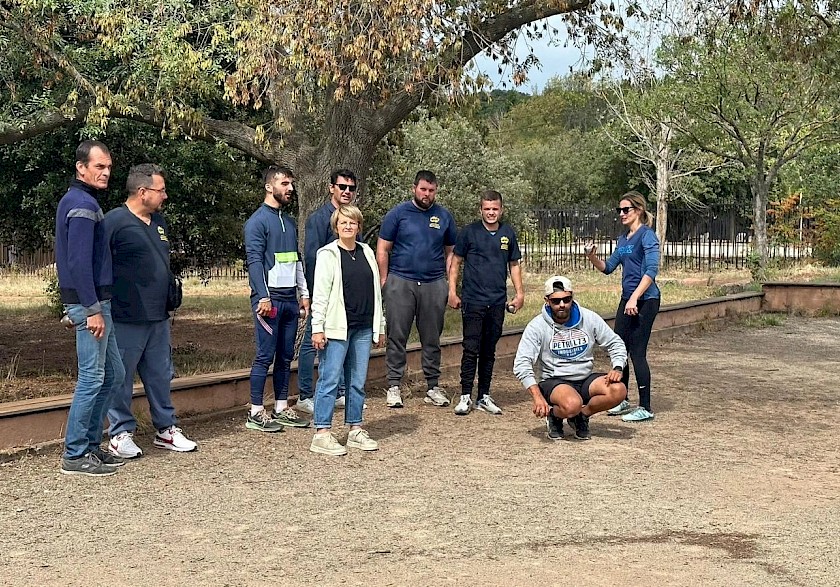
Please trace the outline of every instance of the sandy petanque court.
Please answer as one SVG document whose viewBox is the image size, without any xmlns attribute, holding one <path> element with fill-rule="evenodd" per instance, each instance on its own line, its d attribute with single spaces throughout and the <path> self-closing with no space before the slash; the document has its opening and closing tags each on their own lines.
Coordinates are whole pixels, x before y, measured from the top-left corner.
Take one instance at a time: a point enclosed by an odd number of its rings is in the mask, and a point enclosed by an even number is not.
<svg viewBox="0 0 840 587">
<path fill-rule="evenodd" d="M 586 585 L 839 585 L 840 577 L 840 394 L 836 375 L 840 366 L 840 318 L 786 318 L 781 326 L 734 325 L 728 329 L 683 337 L 652 348 L 655 422 L 632 425 L 601 415 L 592 419 L 592 441 L 549 442 L 515 379 L 498 368 L 494 395 L 506 413 L 498 418 L 478 411 L 465 417 L 425 405 L 417 392 L 403 410 L 387 410 L 380 389 L 369 398 L 368 429 L 382 445 L 380 452 L 336 458 L 308 453 L 310 430 L 271 435 L 245 430 L 242 413 L 184 424 L 201 449 L 190 455 L 153 450 L 148 434 L 138 438 L 147 455 L 108 479 L 65 477 L 58 473 L 58 451 L 0 465 L 0 585 Z M 456 392 L 457 376 L 451 373 L 443 383 Z"/>
</svg>

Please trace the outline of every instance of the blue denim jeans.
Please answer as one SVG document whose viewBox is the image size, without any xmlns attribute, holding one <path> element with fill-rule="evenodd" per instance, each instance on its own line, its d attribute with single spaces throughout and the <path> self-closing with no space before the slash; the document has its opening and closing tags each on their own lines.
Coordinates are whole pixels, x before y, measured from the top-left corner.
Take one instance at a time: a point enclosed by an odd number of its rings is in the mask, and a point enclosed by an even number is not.
<svg viewBox="0 0 840 587">
<path fill-rule="evenodd" d="M 298 382 L 299 396 L 298 400 L 308 399 L 314 397 L 314 363 L 317 352 L 311 343 L 312 334 L 311 313 L 307 318 L 306 325 L 299 351 L 298 358 Z M 338 390 L 338 397 L 345 396 L 345 385 L 344 374 L 341 373 Z"/>
<path fill-rule="evenodd" d="M 365 395 L 364 387 L 366 381 L 373 334 L 372 328 L 352 328 L 348 330 L 347 340 L 328 339 L 326 347 L 321 353 L 318 378 L 315 396 L 314 425 L 316 429 L 326 429 L 331 428 L 340 377 L 344 375 L 345 381 L 349 382 L 346 391 L 345 424 L 350 426 L 362 424 Z"/>
<path fill-rule="evenodd" d="M 105 323 L 104 336 L 98 340 L 88 331 L 86 323 L 87 317 L 85 309 L 81 304 L 65 304 L 65 310 L 75 325 L 78 368 L 78 378 L 69 412 L 65 438 L 65 457 L 70 459 L 82 457 L 93 448 L 98 448 L 102 440 L 104 413 L 110 401 L 112 392 L 124 382 L 125 372 L 118 348 L 111 315 L 111 301 L 100 302 Z"/>
<path fill-rule="evenodd" d="M 109 434 L 112 438 L 123 432 L 134 432 L 138 426 L 131 409 L 135 373 L 139 373 L 149 405 L 152 423 L 157 431 L 178 423 L 171 399 L 171 381 L 173 373 L 171 358 L 170 333 L 170 324 L 169 319 L 155 322 L 125 323 L 117 322 L 114 327 L 118 346 L 126 374 L 121 385 L 117 385 L 112 396 L 108 412 Z"/>
<path fill-rule="evenodd" d="M 287 400 L 291 363 L 294 353 L 295 340 L 299 318 L 299 306 L 297 301 L 291 302 L 272 300 L 272 305 L 278 309 L 275 318 L 259 316 L 256 312 L 256 304 L 252 308 L 255 324 L 256 354 L 250 374 L 250 393 L 252 405 L 264 405 L 265 384 L 269 367 L 273 364 L 273 387 L 275 400 Z"/>
</svg>

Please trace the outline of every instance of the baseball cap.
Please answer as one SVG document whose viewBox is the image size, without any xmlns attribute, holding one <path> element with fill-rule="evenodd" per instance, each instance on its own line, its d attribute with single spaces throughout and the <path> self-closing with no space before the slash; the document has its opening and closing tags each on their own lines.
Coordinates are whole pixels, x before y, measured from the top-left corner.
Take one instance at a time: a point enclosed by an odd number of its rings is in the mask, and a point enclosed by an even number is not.
<svg viewBox="0 0 840 587">
<path fill-rule="evenodd" d="M 564 276 L 555 275 L 546 280 L 544 287 L 545 296 L 549 296 L 556 292 L 573 292 L 573 287 L 570 279 Z"/>
</svg>

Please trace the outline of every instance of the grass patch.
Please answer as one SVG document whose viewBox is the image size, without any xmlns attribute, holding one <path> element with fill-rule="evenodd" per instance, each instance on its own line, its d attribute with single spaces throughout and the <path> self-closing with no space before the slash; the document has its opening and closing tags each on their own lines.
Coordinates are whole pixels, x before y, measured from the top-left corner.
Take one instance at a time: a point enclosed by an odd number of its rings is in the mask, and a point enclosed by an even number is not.
<svg viewBox="0 0 840 587">
<path fill-rule="evenodd" d="M 751 315 L 741 319 L 740 323 L 744 326 L 752 328 L 763 328 L 780 326 L 784 325 L 786 321 L 786 317 L 784 314 L 770 313 L 763 313 L 759 314 Z"/>
</svg>

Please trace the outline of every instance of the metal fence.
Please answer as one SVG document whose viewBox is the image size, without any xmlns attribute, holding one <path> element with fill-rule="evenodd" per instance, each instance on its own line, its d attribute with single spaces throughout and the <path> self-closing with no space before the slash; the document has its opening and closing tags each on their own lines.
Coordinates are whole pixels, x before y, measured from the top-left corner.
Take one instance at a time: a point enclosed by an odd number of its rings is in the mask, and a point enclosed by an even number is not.
<svg viewBox="0 0 840 587">
<path fill-rule="evenodd" d="M 697 270 L 736 268 L 746 268 L 750 266 L 753 236 L 751 209 L 741 208 L 711 208 L 695 209 L 671 207 L 668 213 L 668 226 L 666 240 L 661 246 L 662 264 L 666 268 Z M 547 272 L 591 268 L 591 264 L 583 253 L 583 245 L 591 240 L 596 243 L 600 257 L 605 258 L 612 253 L 622 229 L 617 213 L 611 209 L 595 209 L 568 208 L 534 210 L 530 216 L 530 226 L 520 236 L 524 264 L 534 271 Z M 809 260 L 812 253 L 813 223 L 810 211 L 796 209 L 787 211 L 772 208 L 768 215 L 769 256 L 778 263 L 795 264 Z"/>
</svg>

